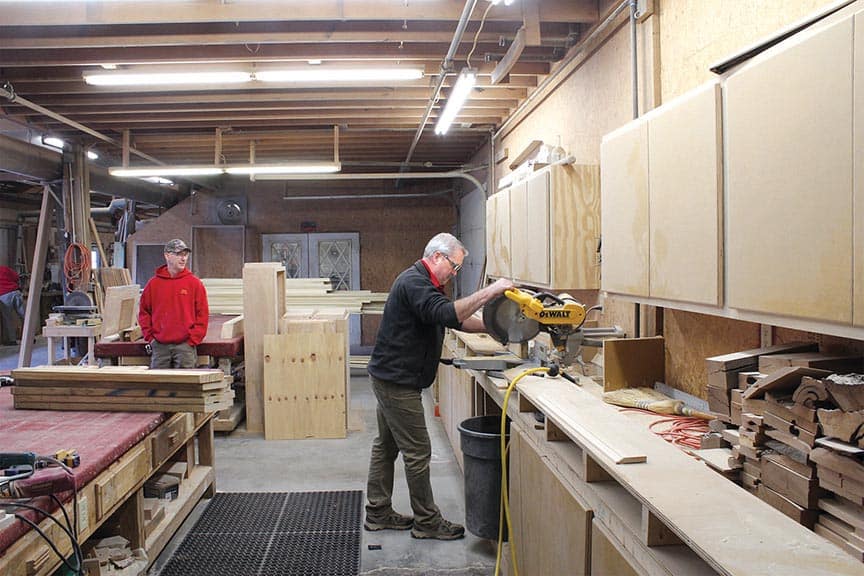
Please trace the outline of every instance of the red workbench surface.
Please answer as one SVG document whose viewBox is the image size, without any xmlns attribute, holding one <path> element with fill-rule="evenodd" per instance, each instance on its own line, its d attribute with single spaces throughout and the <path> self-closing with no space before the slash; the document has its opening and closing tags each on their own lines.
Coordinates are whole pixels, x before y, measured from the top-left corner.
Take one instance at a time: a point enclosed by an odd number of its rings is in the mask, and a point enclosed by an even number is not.
<svg viewBox="0 0 864 576">
<path fill-rule="evenodd" d="M 76 449 L 80 456 L 80 466 L 73 469 L 76 487 L 80 489 L 161 424 L 165 418 L 163 413 L 26 410 L 17 410 L 13 408 L 11 388 L 0 388 L 0 452 L 34 452 L 38 455 L 52 455 L 62 449 Z M 0 554 L 30 529 L 23 522 L 17 521 L 0 532 Z M 48 497 L 40 497 L 29 503 L 43 509 L 52 510 L 57 509 Z M 38 524 L 43 518 L 32 512 L 26 510 L 26 516 Z M 72 498 L 71 492 L 58 495 L 64 503 Z"/>
<path fill-rule="evenodd" d="M 235 317 L 226 315 L 210 315 L 208 323 L 208 329 L 206 337 L 197 348 L 197 354 L 202 355 L 207 355 L 219 358 L 234 358 L 242 355 L 244 339 L 242 335 L 234 338 L 226 339 L 221 338 L 222 324 Z M 142 339 L 134 342 L 110 342 L 100 341 L 95 344 L 95 357 L 103 358 L 146 356 L 145 343 Z"/>
</svg>

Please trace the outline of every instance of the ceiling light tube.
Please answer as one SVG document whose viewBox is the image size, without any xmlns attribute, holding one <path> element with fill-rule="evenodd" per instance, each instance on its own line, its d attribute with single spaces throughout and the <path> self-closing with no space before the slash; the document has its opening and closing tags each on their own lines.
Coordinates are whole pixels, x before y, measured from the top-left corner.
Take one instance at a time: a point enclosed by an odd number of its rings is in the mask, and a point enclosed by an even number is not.
<svg viewBox="0 0 864 576">
<path fill-rule="evenodd" d="M 219 175 L 224 173 L 224 169 L 218 166 L 206 165 L 193 166 L 161 166 L 139 167 L 112 167 L 108 169 L 110 175 L 118 177 L 136 177 L 140 178 L 147 177 L 186 176 L 196 176 Z"/>
<path fill-rule="evenodd" d="M 289 163 L 267 164 L 241 165 L 226 166 L 225 172 L 234 175 L 286 174 L 336 173 L 341 171 L 341 163 L 335 162 L 324 162 L 316 163 Z"/>
<path fill-rule="evenodd" d="M 186 72 L 137 73 L 134 72 L 114 73 L 95 72 L 83 74 L 84 81 L 88 84 L 98 86 L 121 86 L 154 85 L 208 84 L 237 84 L 251 81 L 252 76 L 249 72 L 239 71 L 226 71 L 198 72 L 188 71 Z"/>
<path fill-rule="evenodd" d="M 477 75 L 477 71 L 473 69 L 464 68 L 460 73 L 456 83 L 448 97 L 443 111 L 439 117 L 438 121 L 435 127 L 435 133 L 441 135 L 446 134 L 457 115 L 468 98 L 476 83 Z"/>
<path fill-rule="evenodd" d="M 65 141 L 59 138 L 50 136 L 42 136 L 42 143 L 47 146 L 55 148 L 62 149 L 65 147 Z"/>
<path fill-rule="evenodd" d="M 254 79 L 263 82 L 311 83 L 320 82 L 359 82 L 382 81 L 406 81 L 419 79 L 423 77 L 424 69 L 414 68 L 316 68 L 307 69 L 261 70 L 254 72 Z"/>
</svg>

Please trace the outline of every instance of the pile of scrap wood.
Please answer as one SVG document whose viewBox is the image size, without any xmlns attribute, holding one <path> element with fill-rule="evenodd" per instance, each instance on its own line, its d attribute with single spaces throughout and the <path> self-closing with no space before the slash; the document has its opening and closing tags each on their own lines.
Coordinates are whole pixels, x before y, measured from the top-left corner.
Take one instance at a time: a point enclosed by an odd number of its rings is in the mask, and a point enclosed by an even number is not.
<svg viewBox="0 0 864 576">
<path fill-rule="evenodd" d="M 709 383 L 715 383 L 711 409 L 719 416 L 711 425 L 713 436 L 731 448 L 730 465 L 740 466 L 739 479 L 742 486 L 790 517 L 834 542 L 864 562 L 864 376 L 856 373 L 838 375 L 835 371 L 862 372 L 862 357 L 852 355 L 821 355 L 811 351 L 760 355 L 757 350 L 707 359 Z M 730 390 L 727 413 L 718 389 L 737 379 L 741 386 Z"/>
<path fill-rule="evenodd" d="M 231 380 L 219 369 L 152 370 L 143 367 L 111 367 L 41 366 L 30 368 L 20 368 L 12 371 L 14 404 L 16 409 L 120 411 L 127 412 L 215 412 L 233 405 L 234 391 L 230 388 Z"/>
</svg>

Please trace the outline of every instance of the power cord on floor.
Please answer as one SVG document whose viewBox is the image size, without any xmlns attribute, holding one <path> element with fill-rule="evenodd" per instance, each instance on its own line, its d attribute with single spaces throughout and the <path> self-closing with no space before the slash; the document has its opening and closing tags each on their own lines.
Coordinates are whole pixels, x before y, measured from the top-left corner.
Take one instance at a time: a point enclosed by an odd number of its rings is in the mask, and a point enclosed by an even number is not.
<svg viewBox="0 0 864 576">
<path fill-rule="evenodd" d="M 554 364 L 552 367 L 534 367 L 525 370 L 515 377 L 506 390 L 502 404 L 501 427 L 500 433 L 501 439 L 501 505 L 499 515 L 499 533 L 496 559 L 495 576 L 499 576 L 503 550 L 503 544 L 504 524 L 501 519 L 506 520 L 506 525 L 509 537 L 510 548 L 510 554 L 514 576 L 518 576 L 518 569 L 516 557 L 516 547 L 513 534 L 510 514 L 507 479 L 507 439 L 506 432 L 507 410 L 510 394 L 520 380 L 527 375 L 543 372 L 547 372 L 552 376 L 556 376 L 559 368 Z"/>
</svg>

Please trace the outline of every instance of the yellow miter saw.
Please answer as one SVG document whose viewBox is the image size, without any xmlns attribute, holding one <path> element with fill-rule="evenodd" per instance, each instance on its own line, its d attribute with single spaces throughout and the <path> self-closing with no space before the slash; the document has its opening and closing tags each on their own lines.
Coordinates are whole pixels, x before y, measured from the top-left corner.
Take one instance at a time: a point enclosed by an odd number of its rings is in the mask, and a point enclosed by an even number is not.
<svg viewBox="0 0 864 576">
<path fill-rule="evenodd" d="M 582 328 L 587 315 L 591 310 L 600 310 L 600 307 L 587 308 L 567 294 L 554 295 L 546 292 L 535 292 L 526 289 L 510 288 L 502 295 L 486 304 L 483 311 L 483 319 L 487 330 L 491 336 L 501 343 L 522 343 L 533 339 L 542 331 L 549 333 L 552 343 L 564 364 L 571 364 L 576 361 L 582 345 L 600 345 L 599 337 L 620 337 L 624 335 L 620 328 Z"/>
</svg>

